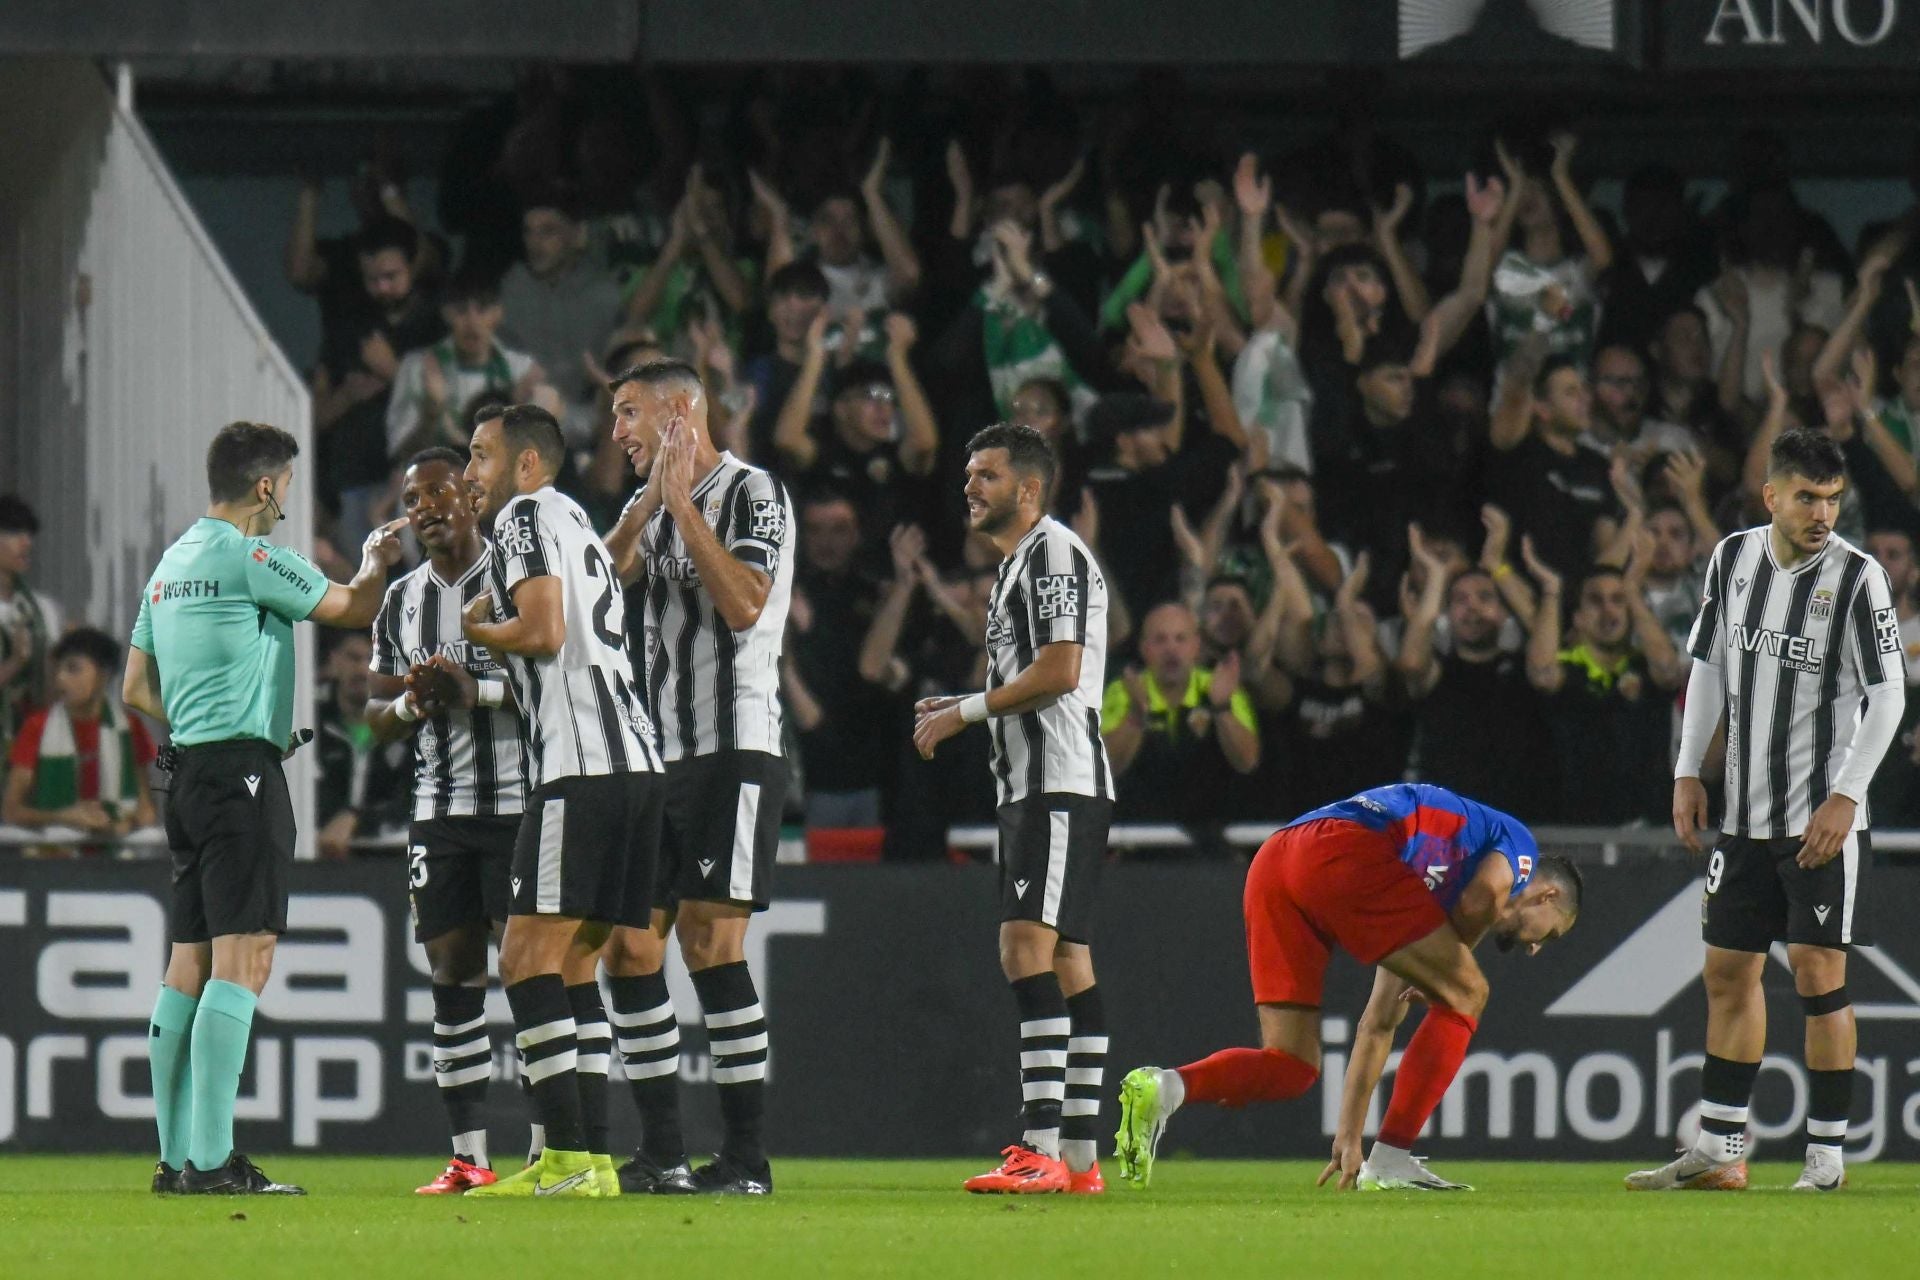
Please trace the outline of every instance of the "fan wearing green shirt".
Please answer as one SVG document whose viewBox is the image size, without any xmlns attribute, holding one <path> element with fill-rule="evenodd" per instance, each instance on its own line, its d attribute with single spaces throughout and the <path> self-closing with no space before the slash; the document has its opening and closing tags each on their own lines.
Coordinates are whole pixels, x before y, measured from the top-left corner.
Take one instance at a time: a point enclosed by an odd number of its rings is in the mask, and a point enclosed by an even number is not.
<svg viewBox="0 0 1920 1280">
<path fill-rule="evenodd" d="M 205 515 L 166 550 L 142 594 L 122 691 L 127 704 L 169 727 L 178 756 L 166 821 L 172 863 L 171 954 L 147 1039 L 161 1150 L 152 1185 L 157 1194 L 303 1194 L 299 1188 L 272 1181 L 232 1145 L 233 1112 L 257 999 L 269 976 L 277 935 L 285 930 L 296 821 L 280 763 L 290 748 L 294 691 L 294 624 L 304 620 L 353 630 L 370 626 L 383 598 L 387 569 L 400 558 L 399 519 L 370 533 L 352 583 L 335 584 L 303 556 L 266 539 L 284 517 L 298 444 L 290 434 L 271 426 L 237 421 L 219 430 L 207 453 L 209 504 Z"/>
</svg>

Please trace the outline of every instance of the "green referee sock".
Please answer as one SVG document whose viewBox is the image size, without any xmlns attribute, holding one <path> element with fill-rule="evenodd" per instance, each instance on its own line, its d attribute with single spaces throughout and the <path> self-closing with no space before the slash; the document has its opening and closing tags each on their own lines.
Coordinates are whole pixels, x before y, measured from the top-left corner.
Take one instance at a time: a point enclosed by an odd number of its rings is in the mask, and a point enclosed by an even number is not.
<svg viewBox="0 0 1920 1280">
<path fill-rule="evenodd" d="M 257 997 L 245 987 L 218 979 L 206 983 L 193 1024 L 191 1040 L 192 1110 L 190 1157 L 196 1169 L 206 1173 L 224 1166 L 233 1151 L 233 1115 Z"/>
<path fill-rule="evenodd" d="M 148 1045 L 153 1094 L 162 1162 L 177 1170 L 183 1167 L 189 1153 L 193 1109 L 190 1064 L 190 1039 L 198 1001 L 163 984 L 152 1013 Z"/>
</svg>

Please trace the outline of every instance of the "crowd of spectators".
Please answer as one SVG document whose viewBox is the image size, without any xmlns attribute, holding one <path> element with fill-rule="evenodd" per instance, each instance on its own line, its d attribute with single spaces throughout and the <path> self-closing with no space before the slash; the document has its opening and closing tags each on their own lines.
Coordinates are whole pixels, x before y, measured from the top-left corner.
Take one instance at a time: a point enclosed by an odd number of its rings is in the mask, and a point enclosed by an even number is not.
<svg viewBox="0 0 1920 1280">
<path fill-rule="evenodd" d="M 1548 117 L 1487 129 L 1451 172 L 1432 172 L 1357 116 L 1331 136 L 1281 155 L 1247 152 L 1153 89 L 1131 111 L 1080 110 L 1031 79 L 985 87 L 964 109 L 905 106 L 825 71 L 691 114 L 654 78 L 608 86 L 546 71 L 461 124 L 445 163 L 436 218 L 406 205 L 396 171 L 375 155 L 353 184 L 358 227 L 323 239 L 317 186 L 302 193 L 285 250 L 288 280 L 315 298 L 324 336 L 310 353 L 325 557 L 395 512 L 395 466 L 423 444 L 464 445 L 475 408 L 490 401 L 538 399 L 562 418 L 573 453 L 561 485 L 609 524 L 636 482 L 607 432 L 606 373 L 661 353 L 689 359 L 709 381 L 716 444 L 776 472 L 794 495 L 800 556 L 782 672 L 796 780 L 793 818 L 814 827 L 885 827 L 891 856 L 937 856 L 948 825 L 992 820 L 985 735 L 964 736 L 926 764 L 908 740 L 914 699 L 979 685 L 995 553 L 964 529 L 961 441 L 992 420 L 1028 423 L 1056 442 L 1062 466 L 1051 508 L 1095 549 L 1112 587 L 1109 682 L 1101 720 L 1119 785 L 1118 819 L 1188 824 L 1275 820 L 1390 778 L 1443 782 L 1541 823 L 1664 823 L 1676 705 L 1704 561 L 1722 532 L 1761 522 L 1766 448 L 1786 425 L 1814 425 L 1841 442 L 1850 481 L 1840 531 L 1888 565 L 1919 680 L 1920 210 L 1865 230 L 1851 250 L 1796 194 L 1780 139 L 1756 130 L 1735 147 L 1725 191 L 1708 205 L 1686 175 L 1656 164 L 1626 173 L 1617 212 L 1590 203 L 1576 131 Z M 335 644 L 322 706 L 321 844 L 331 853 L 403 812 L 406 769 L 374 746 L 363 725 L 364 646 Z M 1919 698 L 1873 797 L 1877 825 L 1920 824 Z M 4 689 L 41 678 L 52 620 L 19 639 L 21 586 L 0 537 Z"/>
</svg>

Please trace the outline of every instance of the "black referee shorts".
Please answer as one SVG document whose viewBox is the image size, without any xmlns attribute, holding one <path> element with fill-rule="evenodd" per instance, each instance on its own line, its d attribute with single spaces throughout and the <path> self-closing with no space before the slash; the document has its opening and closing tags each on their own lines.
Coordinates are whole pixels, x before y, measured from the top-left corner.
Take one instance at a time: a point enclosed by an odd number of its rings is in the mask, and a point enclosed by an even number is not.
<svg viewBox="0 0 1920 1280">
<path fill-rule="evenodd" d="M 543 915 L 642 927 L 649 926 L 660 841 L 665 781 L 661 773 L 630 772 L 556 779 L 532 790 L 518 829 L 510 873 L 510 916 Z"/>
<path fill-rule="evenodd" d="M 665 821 L 655 905 L 670 909 L 679 901 L 732 902 L 763 910 L 770 904 L 772 875 L 780 837 L 780 824 L 789 778 L 787 759 L 760 751 L 727 750 L 666 763 Z"/>
<path fill-rule="evenodd" d="M 1062 941 L 1089 943 L 1098 884 L 1106 854 L 1113 809 L 1113 801 L 1067 793 L 1046 793 L 999 806 L 997 856 L 1001 866 L 1002 921 L 1027 920 L 1055 929 Z"/>
<path fill-rule="evenodd" d="M 509 907 L 511 864 L 521 821 L 520 815 L 453 816 L 412 822 L 409 833 L 408 866 L 409 897 L 415 940 L 423 943 L 456 929 L 505 920 Z"/>
<path fill-rule="evenodd" d="M 295 816 L 281 766 L 282 750 L 262 740 L 244 739 L 181 748 L 167 805 L 166 828 L 172 863 L 171 939 L 178 943 L 205 943 L 218 936 L 285 931 L 296 830 Z"/>
<path fill-rule="evenodd" d="M 1764 953 L 1777 941 L 1839 949 L 1871 943 L 1864 881 L 1872 855 L 1867 831 L 1849 833 L 1840 853 L 1814 870 L 1801 869 L 1796 860 L 1802 838 L 1761 838 L 1721 835 L 1709 854 L 1702 912 L 1703 939 L 1708 945 L 1736 951 Z"/>
</svg>

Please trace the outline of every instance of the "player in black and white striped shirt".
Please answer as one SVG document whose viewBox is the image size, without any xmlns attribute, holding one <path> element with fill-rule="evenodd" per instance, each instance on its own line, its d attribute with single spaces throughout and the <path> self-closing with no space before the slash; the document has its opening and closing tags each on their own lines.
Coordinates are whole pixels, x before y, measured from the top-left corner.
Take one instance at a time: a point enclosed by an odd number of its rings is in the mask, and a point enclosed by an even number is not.
<svg viewBox="0 0 1920 1280">
<path fill-rule="evenodd" d="M 507 916 L 510 864 L 527 788 L 519 714 L 506 697 L 498 662 L 462 636 L 461 614 L 485 590 L 490 559 L 464 478 L 465 459 L 450 449 L 436 447 L 413 457 L 402 478 L 401 507 L 429 559 L 391 584 L 373 628 L 372 693 L 367 720 L 377 740 L 392 741 L 411 735 L 416 766 L 408 870 L 415 940 L 424 945 L 433 976 L 435 1082 L 449 1116 L 454 1155 L 443 1174 L 419 1190 L 424 1194 L 456 1193 L 495 1181 L 487 1148 L 486 1093 L 493 1060 L 484 1016 L 488 941 Z"/>
<path fill-rule="evenodd" d="M 773 1185 L 761 1133 L 768 1038 L 754 979 L 743 956 L 750 916 L 768 906 L 789 768 L 782 752 L 778 667 L 791 590 L 793 525 L 785 489 L 775 477 L 715 448 L 707 426 L 707 396 L 695 369 L 679 361 L 659 361 L 631 369 L 612 382 L 615 439 L 647 482 L 608 539 L 625 581 L 642 583 L 646 689 L 663 744 L 668 784 L 658 901 L 651 928 L 616 929 L 606 962 L 624 1065 L 643 1121 L 643 1146 L 620 1172 L 624 1191 L 768 1193 Z M 726 1136 L 714 1161 L 688 1174 L 677 1113 L 677 1032 L 662 972 L 668 930 L 676 931 L 705 1019 Z"/>
<path fill-rule="evenodd" d="M 1107 1035 L 1089 945 L 1095 895 L 1113 809 L 1112 774 L 1098 724 L 1106 651 L 1107 586 L 1088 549 L 1073 532 L 1044 513 L 1057 465 L 1045 437 L 1028 427 L 996 425 L 970 439 L 966 491 L 970 526 L 988 535 L 1004 555 L 988 610 L 989 677 L 985 693 L 923 700 L 916 708 L 915 745 L 924 757 L 971 722 L 989 720 L 999 793 L 999 854 L 1002 872 L 1001 959 L 1019 1008 L 1025 1133 L 999 1168 L 966 1181 L 970 1192 L 1102 1191 L 1094 1154 Z"/>
<path fill-rule="evenodd" d="M 512 694 L 526 721 L 532 766 L 531 791 L 515 845 L 510 882 L 511 904 L 499 960 L 546 1149 L 530 1170 L 468 1194 L 599 1195 L 618 1192 L 606 1141 L 606 1089 L 610 1036 L 596 980 L 597 959 L 613 926 L 649 923 L 664 781 L 653 737 L 624 646 L 624 602 L 611 557 L 578 505 L 551 486 L 565 456 L 559 424 L 539 406 L 516 405 L 483 412 L 475 426 L 466 478 L 491 526 L 492 590 L 476 597 L 462 618 L 466 638 L 505 659 Z"/>
<path fill-rule="evenodd" d="M 1856 1045 L 1855 1019 L 1846 988 L 1847 948 L 1868 942 L 1863 885 L 1870 861 L 1866 799 L 1872 778 L 1899 725 L 1904 705 L 1904 660 L 1888 576 L 1876 561 L 1832 532 L 1846 486 L 1840 445 L 1823 432 L 1793 428 L 1773 444 L 1764 495 L 1771 523 L 1735 534 L 1716 547 L 1688 647 L 1695 662 L 1687 693 L 1674 796 L 1674 829 L 1696 853 L 1709 802 L 1699 776 L 1708 741 L 1726 714 L 1726 812 L 1707 864 L 1703 926 L 1709 1015 L 1699 1140 L 1679 1160 L 1628 1177 L 1634 1189 L 1744 1187 L 1747 1111 L 1767 1032 L 1761 974 L 1771 945 L 1784 940 L 1805 1010 L 1809 1096 L 1806 1165 L 1794 1189 L 1831 1190 L 1843 1183 L 1842 1150 L 1851 1103 Z"/>
</svg>

